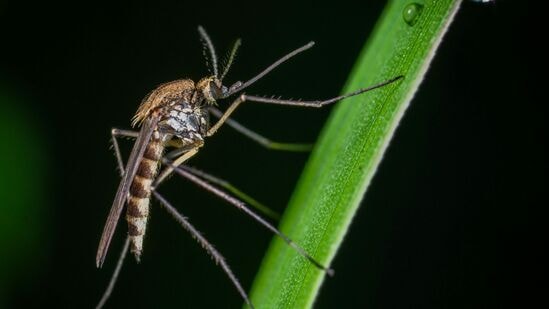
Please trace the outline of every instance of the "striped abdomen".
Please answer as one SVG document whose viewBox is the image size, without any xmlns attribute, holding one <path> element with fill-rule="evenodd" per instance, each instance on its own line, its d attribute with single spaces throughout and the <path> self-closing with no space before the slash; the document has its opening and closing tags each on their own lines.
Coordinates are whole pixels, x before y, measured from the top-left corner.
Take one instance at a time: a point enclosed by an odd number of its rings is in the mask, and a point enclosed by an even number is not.
<svg viewBox="0 0 549 309">
<path fill-rule="evenodd" d="M 149 213 L 149 209 L 151 190 L 151 184 L 157 173 L 160 159 L 161 159 L 164 147 L 157 131 L 155 131 L 152 136 L 150 141 L 139 164 L 136 175 L 129 190 L 128 206 L 127 208 L 126 219 L 128 223 L 128 232 L 130 239 L 130 243 L 131 251 L 139 262 L 143 246 L 143 239 L 146 231 L 146 227 Z"/>
</svg>

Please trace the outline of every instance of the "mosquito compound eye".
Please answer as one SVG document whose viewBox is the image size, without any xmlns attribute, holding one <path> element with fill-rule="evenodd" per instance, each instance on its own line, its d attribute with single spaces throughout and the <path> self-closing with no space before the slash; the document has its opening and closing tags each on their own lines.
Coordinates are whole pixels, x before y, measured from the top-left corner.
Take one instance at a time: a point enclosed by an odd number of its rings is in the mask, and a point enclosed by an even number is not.
<svg viewBox="0 0 549 309">
<path fill-rule="evenodd" d="M 209 97 L 210 101 L 214 101 L 218 98 L 221 97 L 222 93 L 221 88 L 217 86 L 215 82 L 210 82 L 208 87 L 209 93 L 207 94 L 210 98 Z"/>
</svg>

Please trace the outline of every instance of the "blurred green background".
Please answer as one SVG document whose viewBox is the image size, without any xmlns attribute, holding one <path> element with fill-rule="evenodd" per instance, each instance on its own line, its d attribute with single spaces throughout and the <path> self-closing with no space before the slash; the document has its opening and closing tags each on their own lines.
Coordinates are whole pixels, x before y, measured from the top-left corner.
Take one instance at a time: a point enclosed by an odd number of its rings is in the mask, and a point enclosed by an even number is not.
<svg viewBox="0 0 549 309">
<path fill-rule="evenodd" d="M 95 269 L 95 251 L 118 181 L 114 156 L 109 147 L 110 127 L 129 128 L 130 120 L 143 96 L 158 84 L 185 76 L 196 80 L 207 74 L 196 29 L 200 23 L 208 30 L 221 56 L 238 36 L 244 41 L 227 82 L 249 78 L 281 55 L 311 40 L 318 42 L 314 49 L 286 64 L 249 89 L 247 93 L 308 99 L 327 98 L 338 93 L 383 7 L 385 1 L 299 2 L 185 2 L 181 1 L 133 2 L 27 2 L 5 1 L 0 5 L 0 232 L 0 308 L 88 308 L 95 305 L 108 282 L 126 231 L 125 223 L 120 224 L 103 270 Z M 530 7 L 528 2 L 499 1 L 488 6 L 466 1 L 449 31 L 427 75 L 402 122 L 333 266 L 337 276 L 326 280 L 315 307 L 481 307 L 506 303 L 512 295 L 517 277 L 529 271 L 518 261 L 533 253 L 534 234 L 530 215 L 544 188 L 546 166 L 542 138 L 545 104 L 531 98 L 530 53 L 525 35 Z M 234 308 L 243 303 L 233 287 L 205 253 L 158 205 L 154 203 L 141 265 L 128 258 L 108 307 L 157 308 Z M 308 155 L 267 151 L 224 127 L 190 164 L 226 179 L 260 201 L 282 212 Z M 245 287 L 249 287 L 271 237 L 270 233 L 228 205 L 175 176 L 160 189 L 225 256 Z M 329 111 L 247 104 L 234 117 L 254 130 L 279 141 L 314 141 Z"/>
</svg>

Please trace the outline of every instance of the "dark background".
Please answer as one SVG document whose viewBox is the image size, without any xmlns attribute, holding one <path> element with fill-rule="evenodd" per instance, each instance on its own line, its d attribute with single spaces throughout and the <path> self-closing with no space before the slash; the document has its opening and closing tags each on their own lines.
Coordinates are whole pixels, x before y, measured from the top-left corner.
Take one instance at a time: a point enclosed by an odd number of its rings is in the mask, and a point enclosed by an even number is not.
<svg viewBox="0 0 549 309">
<path fill-rule="evenodd" d="M 95 269 L 95 251 L 118 181 L 114 157 L 109 149 L 110 127 L 127 128 L 141 98 L 159 83 L 183 77 L 197 79 L 207 74 L 196 29 L 200 23 L 207 28 L 221 56 L 237 36 L 243 38 L 243 45 L 227 81 L 249 78 L 282 54 L 311 40 L 318 42 L 314 49 L 284 65 L 249 89 L 248 93 L 309 99 L 326 98 L 338 93 L 383 7 L 383 1 L 344 1 L 321 4 L 312 1 L 263 3 L 158 1 L 154 2 L 4 2 L 0 4 L 0 156 L 0 308 L 46 307 L 87 308 L 95 305 L 108 281 L 127 227 L 121 223 L 103 270 Z M 527 2 L 499 1 L 493 4 L 464 3 L 440 48 L 425 79 L 403 119 L 335 261 L 336 277 L 325 280 L 316 308 L 412 307 L 480 307 L 505 305 L 516 293 L 516 285 L 527 285 L 522 276 L 533 269 L 534 236 L 540 227 L 530 218 L 545 185 L 546 167 L 542 141 L 546 104 L 533 99 L 526 33 L 529 8 Z M 164 212 L 154 203 L 141 265 L 128 258 L 108 307 L 157 308 L 236 308 L 243 302 L 233 287 L 200 247 Z M 267 151 L 225 127 L 210 141 L 191 164 L 230 181 L 259 200 L 282 212 L 308 155 Z M 223 252 L 246 289 L 250 287 L 272 235 L 228 205 L 175 176 L 160 190 Z M 310 110 L 248 104 L 235 113 L 236 119 L 265 135 L 281 141 L 314 141 L 331 108 Z"/>
</svg>

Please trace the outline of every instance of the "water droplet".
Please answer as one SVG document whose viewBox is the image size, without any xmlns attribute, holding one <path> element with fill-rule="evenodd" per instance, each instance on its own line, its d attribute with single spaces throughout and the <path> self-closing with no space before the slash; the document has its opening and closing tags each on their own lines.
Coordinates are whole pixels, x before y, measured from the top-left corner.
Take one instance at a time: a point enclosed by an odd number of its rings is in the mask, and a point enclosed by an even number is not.
<svg viewBox="0 0 549 309">
<path fill-rule="evenodd" d="M 423 5 L 416 3 L 411 3 L 405 6 L 403 13 L 403 18 L 406 23 L 411 26 L 413 26 L 417 21 L 420 15 L 423 8 Z"/>
</svg>

